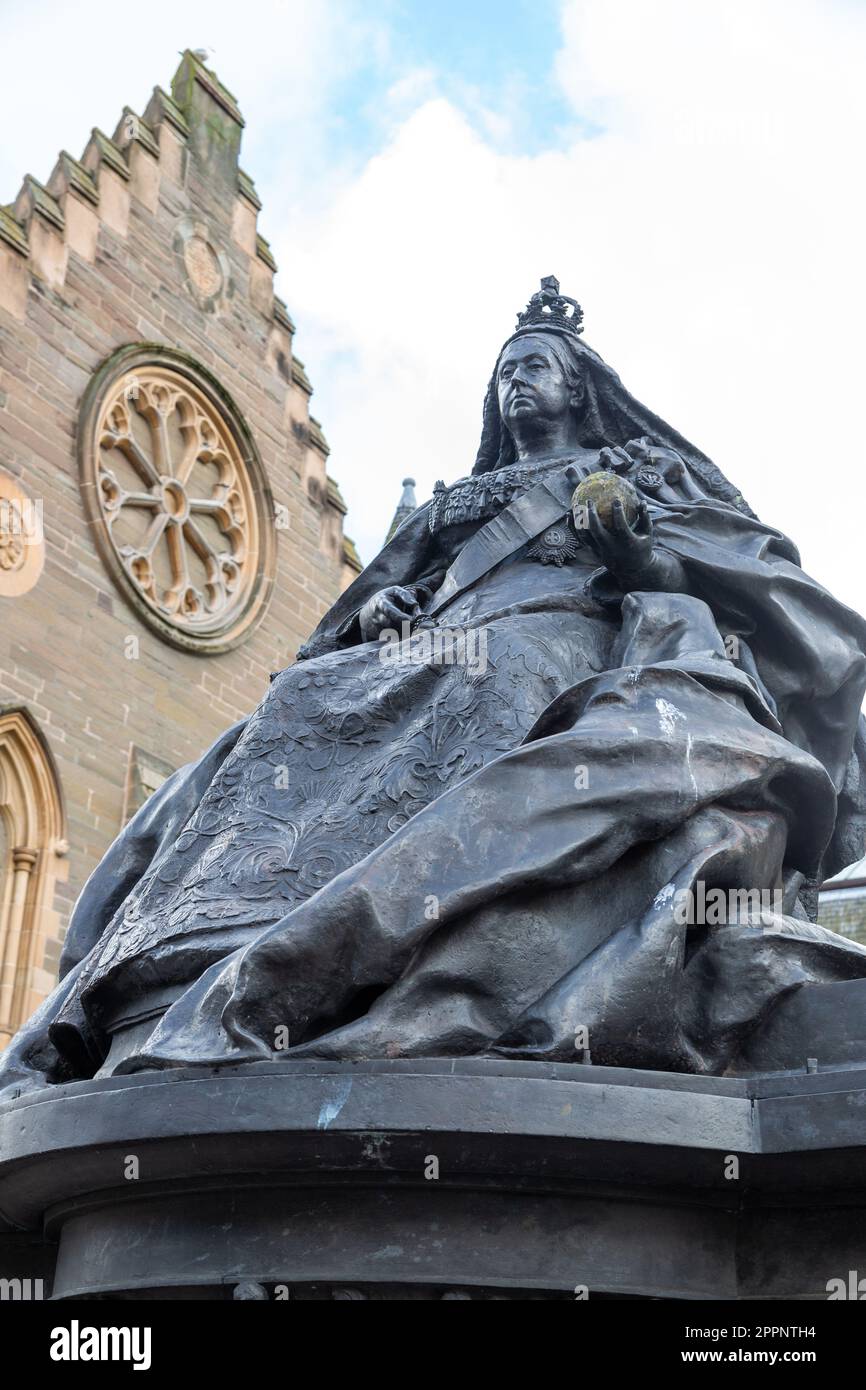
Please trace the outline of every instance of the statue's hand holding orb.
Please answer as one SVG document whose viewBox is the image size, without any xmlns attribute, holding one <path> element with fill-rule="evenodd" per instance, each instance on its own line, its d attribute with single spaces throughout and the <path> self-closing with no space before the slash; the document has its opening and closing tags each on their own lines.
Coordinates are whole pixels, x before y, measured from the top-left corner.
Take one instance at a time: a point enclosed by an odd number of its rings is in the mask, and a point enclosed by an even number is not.
<svg viewBox="0 0 866 1390">
<path fill-rule="evenodd" d="M 580 369 L 561 337 L 543 332 L 519 334 L 503 349 L 496 375 L 497 399 L 502 422 L 511 436 L 518 461 L 525 462 L 570 453 L 586 453 L 581 442 L 580 421 L 585 402 L 586 383 Z M 628 447 L 601 450 L 602 470 L 585 479 L 577 489 L 573 505 L 575 525 L 587 535 L 604 565 L 626 590 L 658 584 L 658 563 L 654 557 L 652 524 L 646 504 L 621 472 L 635 464 Z"/>
<path fill-rule="evenodd" d="M 572 500 L 572 511 L 576 528 L 585 535 L 588 531 L 590 540 L 604 566 L 627 588 L 639 588 L 642 577 L 649 572 L 653 554 L 653 528 L 647 505 L 627 479 L 607 470 L 591 473 L 576 487 Z"/>
<path fill-rule="evenodd" d="M 614 523 L 614 507 L 618 503 L 629 526 L 633 526 L 637 521 L 641 499 L 633 486 L 625 479 L 612 472 L 603 469 L 591 473 L 577 484 L 572 499 L 572 507 L 576 524 L 582 519 L 585 528 L 589 526 L 588 517 L 594 514 L 604 527 L 611 528 Z"/>
</svg>

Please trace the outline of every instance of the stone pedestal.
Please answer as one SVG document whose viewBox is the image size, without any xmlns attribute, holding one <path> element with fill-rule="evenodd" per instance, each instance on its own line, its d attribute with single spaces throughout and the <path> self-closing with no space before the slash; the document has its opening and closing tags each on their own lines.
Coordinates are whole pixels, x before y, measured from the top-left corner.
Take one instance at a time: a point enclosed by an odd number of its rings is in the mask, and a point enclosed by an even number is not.
<svg viewBox="0 0 866 1390">
<path fill-rule="evenodd" d="M 827 1299 L 827 1281 L 866 1271 L 866 1074 L 859 1070 L 751 1080 L 694 1077 L 586 1066 L 439 1059 L 348 1064 L 273 1061 L 228 1069 L 192 1069 L 86 1082 L 22 1097 L 0 1109 L 0 1279 L 52 1279 L 54 1298 L 522 1298 L 629 1297 L 699 1299 Z"/>
</svg>

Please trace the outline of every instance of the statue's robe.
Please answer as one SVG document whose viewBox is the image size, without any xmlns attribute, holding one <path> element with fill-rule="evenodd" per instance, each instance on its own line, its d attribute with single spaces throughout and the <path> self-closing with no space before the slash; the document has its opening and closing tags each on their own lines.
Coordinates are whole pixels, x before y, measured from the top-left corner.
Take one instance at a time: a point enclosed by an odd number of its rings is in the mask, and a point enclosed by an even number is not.
<svg viewBox="0 0 866 1390">
<path fill-rule="evenodd" d="M 795 986 L 866 977 L 866 950 L 810 923 L 801 903 L 853 834 L 852 755 L 866 680 L 866 624 L 802 572 L 790 541 L 724 501 L 662 489 L 651 501 L 656 543 L 681 561 L 687 593 L 621 593 L 587 550 L 560 568 L 533 560 L 524 546 L 436 615 L 439 626 L 477 635 L 468 653 L 411 646 L 401 652 L 361 640 L 357 612 L 368 597 L 390 583 L 436 586 L 481 520 L 431 530 L 429 504 L 419 508 L 323 620 L 295 665 L 276 675 L 257 710 L 226 733 L 198 763 L 176 773 L 127 826 L 90 880 L 72 916 L 59 988 L 6 1051 L 0 1085 L 20 1087 L 116 1070 L 285 1056 L 351 1058 L 481 1054 L 576 1059 L 587 1045 L 595 1062 L 717 1073 L 734 1066 L 774 1006 Z M 775 891 L 777 909 L 757 923 L 741 916 L 716 927 L 683 922 L 683 897 L 700 886 Z"/>
</svg>

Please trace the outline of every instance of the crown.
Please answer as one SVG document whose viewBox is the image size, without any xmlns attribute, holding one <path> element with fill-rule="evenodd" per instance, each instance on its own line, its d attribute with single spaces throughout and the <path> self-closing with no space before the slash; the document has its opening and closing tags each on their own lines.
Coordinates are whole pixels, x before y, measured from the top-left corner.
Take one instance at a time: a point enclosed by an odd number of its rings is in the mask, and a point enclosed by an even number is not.
<svg viewBox="0 0 866 1390">
<path fill-rule="evenodd" d="M 559 283 L 555 276 L 542 277 L 540 290 L 532 296 L 526 308 L 517 318 L 517 331 L 528 329 L 538 326 L 551 327 L 570 334 L 579 335 L 583 330 L 583 312 L 580 305 L 574 299 L 561 295 Z"/>
</svg>

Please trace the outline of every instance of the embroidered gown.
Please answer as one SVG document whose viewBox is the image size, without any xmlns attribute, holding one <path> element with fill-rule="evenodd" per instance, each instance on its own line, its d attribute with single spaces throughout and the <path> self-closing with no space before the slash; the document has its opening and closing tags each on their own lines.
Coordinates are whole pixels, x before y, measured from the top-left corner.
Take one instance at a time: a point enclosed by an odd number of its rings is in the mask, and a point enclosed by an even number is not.
<svg viewBox="0 0 866 1390">
<path fill-rule="evenodd" d="M 576 1029 L 589 1029 L 594 1061 L 701 1071 L 747 1065 L 755 1024 L 792 984 L 866 976 L 866 951 L 808 923 L 797 895 L 819 876 L 850 758 L 866 677 L 864 624 L 799 570 L 789 541 L 728 505 L 658 476 L 648 479 L 656 542 L 678 557 L 688 577 L 688 594 L 620 593 L 577 533 L 552 534 L 508 557 L 436 616 L 439 628 L 479 633 L 475 662 L 452 660 L 447 641 L 422 660 L 411 643 L 385 661 L 381 642 L 362 642 L 357 611 L 386 582 L 436 587 L 448 565 L 482 523 L 535 482 L 542 469 L 514 468 L 436 491 L 333 608 L 295 665 L 276 675 L 257 710 L 157 793 L 122 834 L 83 893 L 70 928 L 64 982 L 10 1049 L 5 1078 L 29 1085 L 93 1072 L 272 1056 L 276 1031 L 288 1029 L 289 1055 L 346 1058 L 490 1053 L 574 1060 Z M 674 902 L 699 881 L 783 890 L 785 915 L 708 934 L 678 923 Z"/>
</svg>

